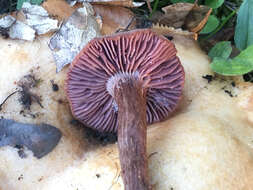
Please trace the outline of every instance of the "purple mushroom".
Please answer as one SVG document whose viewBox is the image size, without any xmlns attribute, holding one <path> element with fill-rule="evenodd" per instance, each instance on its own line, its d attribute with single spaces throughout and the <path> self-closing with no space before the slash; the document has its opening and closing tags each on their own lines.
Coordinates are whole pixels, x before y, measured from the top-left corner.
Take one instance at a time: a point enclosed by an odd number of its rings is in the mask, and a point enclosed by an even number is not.
<svg viewBox="0 0 253 190">
<path fill-rule="evenodd" d="M 146 147 L 147 123 L 149 124 L 165 120 L 176 107 L 181 97 L 184 83 L 184 70 L 179 59 L 176 55 L 177 52 L 173 43 L 168 40 L 164 37 L 156 34 L 149 29 L 131 31 L 94 39 L 87 44 L 74 60 L 69 70 L 66 85 L 66 90 L 73 116 L 86 125 L 101 132 L 117 132 L 118 136 L 118 143 L 122 177 L 126 190 L 151 190 L 148 178 L 148 169 Z"/>
</svg>

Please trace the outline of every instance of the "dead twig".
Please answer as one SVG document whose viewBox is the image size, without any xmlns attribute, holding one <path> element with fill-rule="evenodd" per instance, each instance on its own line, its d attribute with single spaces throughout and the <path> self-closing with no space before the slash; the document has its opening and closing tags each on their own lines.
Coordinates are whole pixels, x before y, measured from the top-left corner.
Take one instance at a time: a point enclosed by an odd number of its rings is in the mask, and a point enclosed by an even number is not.
<svg viewBox="0 0 253 190">
<path fill-rule="evenodd" d="M 2 109 L 2 107 L 9 98 L 13 95 L 18 92 L 21 92 L 19 90 L 17 91 L 15 91 L 6 97 L 2 103 L 0 105 L 0 112 Z"/>
<path fill-rule="evenodd" d="M 118 182 L 120 175 L 119 169 L 117 163 L 115 163 L 116 167 L 116 174 L 111 185 L 108 190 L 112 190 L 111 189 L 115 183 L 116 184 Z M 116 182 L 115 180 L 116 177 Z"/>
<path fill-rule="evenodd" d="M 128 31 L 129 31 L 129 28 L 135 19 L 135 16 L 133 16 L 126 27 L 122 29 L 122 28 L 117 29 L 115 33 L 123 32 Z"/>
<path fill-rule="evenodd" d="M 150 14 L 152 13 L 152 8 L 151 7 L 150 0 L 146 0 L 146 1 Z"/>
<path fill-rule="evenodd" d="M 149 160 L 153 155 L 158 154 L 158 152 L 155 152 L 151 153 L 148 157 Z"/>
</svg>

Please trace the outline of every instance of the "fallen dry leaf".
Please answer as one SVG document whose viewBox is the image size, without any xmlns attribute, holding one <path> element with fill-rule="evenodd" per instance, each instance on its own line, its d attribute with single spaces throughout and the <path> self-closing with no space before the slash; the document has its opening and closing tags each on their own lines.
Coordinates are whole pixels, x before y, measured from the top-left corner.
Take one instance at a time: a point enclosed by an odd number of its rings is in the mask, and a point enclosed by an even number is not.
<svg viewBox="0 0 253 190">
<path fill-rule="evenodd" d="M 93 8 L 95 11 L 97 15 L 101 17 L 102 21 L 101 26 L 102 24 L 101 34 L 104 35 L 115 33 L 117 30 L 121 29 L 125 29 L 131 21 L 131 20 L 134 16 L 134 15 L 129 9 L 119 6 L 112 6 L 107 4 L 110 4 L 121 5 L 122 2 L 126 3 L 133 2 L 128 0 L 129 1 L 117 1 L 103 2 L 100 5 L 101 2 L 96 2 L 92 4 Z M 42 5 L 48 12 L 50 15 L 58 19 L 59 20 L 67 20 L 73 13 L 76 9 L 82 7 L 83 5 L 79 3 L 72 7 L 64 0 L 51 0 L 49 1 L 45 1 Z M 99 22 L 99 18 L 97 21 Z M 132 28 L 134 27 L 129 27 Z"/>
<path fill-rule="evenodd" d="M 133 7 L 138 7 L 143 5 L 145 3 L 143 2 L 135 2 L 132 0 L 77 0 L 79 1 L 74 0 L 70 1 L 72 0 L 68 1 L 73 5 L 74 3 L 74 6 L 76 2 L 88 2 L 93 4 L 97 4 L 110 5 L 116 6 Z"/>
<path fill-rule="evenodd" d="M 100 29 L 95 17 L 95 13 L 92 6 L 88 3 L 84 3 L 84 5 L 82 8 L 78 8 L 61 26 L 59 30 L 53 35 L 50 41 L 49 46 L 52 51 L 57 67 L 57 72 L 59 72 L 65 65 L 70 64 L 81 49 L 91 40 L 96 37 L 100 36 Z"/>
<path fill-rule="evenodd" d="M 46 0 L 48 1 L 44 1 L 44 3 L 42 5 L 47 11 L 50 15 L 55 17 L 56 19 L 61 20 L 67 19 L 75 10 L 76 9 L 72 7 L 64 0 Z"/>
<path fill-rule="evenodd" d="M 158 24 L 154 24 L 153 26 L 152 24 L 152 30 L 158 34 L 163 35 L 168 37 L 171 36 L 173 37 L 178 36 L 182 36 L 196 40 L 197 40 L 198 36 L 198 34 L 193 32 L 190 32 L 186 30 L 182 30 L 181 28 L 176 29 L 172 27 L 165 26 L 165 25 Z"/>
<path fill-rule="evenodd" d="M 162 8 L 164 14 L 160 13 L 159 15 L 154 15 L 154 18 L 153 18 L 155 22 L 168 26 L 176 28 L 182 28 L 182 27 L 184 24 L 186 16 L 189 14 L 194 5 L 195 4 L 185 3 L 175 3 L 177 4 L 170 5 Z"/>
<path fill-rule="evenodd" d="M 126 29 L 126 27 L 130 24 L 132 25 L 128 28 L 130 29 L 134 28 L 134 22 L 131 23 L 132 19 L 133 19 L 134 15 L 129 9 L 122 7 L 117 6 L 101 5 L 97 5 L 93 4 L 93 9 L 95 10 L 96 14 L 102 17 L 102 27 L 101 34 L 103 35 L 107 35 L 115 33 L 117 30 Z"/>
<path fill-rule="evenodd" d="M 212 11 L 212 9 L 206 6 L 197 6 L 197 5 L 193 7 L 187 16 L 185 20 L 183 28 L 185 28 L 190 31 L 196 33 L 202 30 L 202 29 L 205 25 L 208 19 L 208 18 Z"/>
<path fill-rule="evenodd" d="M 3 31 L 5 31 L 5 34 L 6 38 L 11 37 L 9 38 L 16 39 L 20 39 L 24 40 L 33 41 L 35 37 L 35 30 L 34 30 L 29 26 L 22 22 L 17 20 L 13 16 L 9 15 L 6 16 L 0 19 L 0 26 Z"/>
<path fill-rule="evenodd" d="M 42 6 L 38 5 L 33 5 L 27 2 L 25 2 L 24 4 L 23 2 L 22 8 L 19 12 L 19 14 L 24 15 L 20 17 L 26 18 L 24 19 L 24 23 L 31 27 L 35 30 L 37 35 L 41 35 L 44 34 L 58 30 L 58 20 L 50 18 L 50 17 L 47 11 Z"/>
<path fill-rule="evenodd" d="M 172 27 L 176 29 L 180 28 L 193 32 L 197 33 L 198 32 L 203 28 L 206 23 L 209 16 L 212 10 L 212 9 L 206 6 L 200 6 L 189 3 L 175 3 L 177 4 L 170 5 L 161 9 L 165 12 L 164 13 L 158 12 L 151 18 L 155 23 L 158 23 L 167 26 Z"/>
<path fill-rule="evenodd" d="M 22 7 L 20 11 L 17 12 L 12 14 L 13 16 L 9 15 L 5 16 L 0 19 L 0 27 L 6 31 L 7 35 L 6 37 L 9 37 L 13 39 L 20 39 L 24 40 L 33 41 L 35 37 L 35 35 L 41 35 L 56 31 L 58 28 L 58 22 L 56 19 L 52 19 L 44 8 L 38 5 L 31 5 L 30 3 L 26 2 L 24 2 Z"/>
</svg>

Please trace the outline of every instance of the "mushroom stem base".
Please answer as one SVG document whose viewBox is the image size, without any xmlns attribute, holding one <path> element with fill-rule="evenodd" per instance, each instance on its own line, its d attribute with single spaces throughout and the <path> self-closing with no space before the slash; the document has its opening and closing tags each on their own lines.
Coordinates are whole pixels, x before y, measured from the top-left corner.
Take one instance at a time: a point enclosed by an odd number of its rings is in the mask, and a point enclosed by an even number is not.
<svg viewBox="0 0 253 190">
<path fill-rule="evenodd" d="M 146 113 L 146 101 L 145 94 L 139 81 L 135 79 L 127 78 L 128 79 L 123 79 L 118 81 L 117 85 L 114 88 L 114 95 L 116 102 L 118 105 L 118 142 L 119 152 L 121 167 L 121 172 L 125 188 L 125 190 L 151 190 L 149 185 L 148 174 L 148 162 L 146 150 L 146 138 L 147 134 Z"/>
</svg>

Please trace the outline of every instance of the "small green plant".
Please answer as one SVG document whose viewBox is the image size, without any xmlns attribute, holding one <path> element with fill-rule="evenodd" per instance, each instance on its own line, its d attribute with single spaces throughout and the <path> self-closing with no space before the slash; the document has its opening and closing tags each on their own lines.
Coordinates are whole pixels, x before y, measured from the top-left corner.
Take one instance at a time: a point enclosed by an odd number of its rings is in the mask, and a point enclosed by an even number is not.
<svg viewBox="0 0 253 190">
<path fill-rule="evenodd" d="M 237 22 L 235 30 L 235 36 L 234 40 L 235 40 L 236 47 L 240 50 L 246 49 L 249 45 L 253 44 L 253 0 L 244 0 L 240 7 L 239 12 L 238 10 Z"/>
<path fill-rule="evenodd" d="M 200 33 L 201 34 L 210 34 L 204 39 L 207 39 L 214 35 L 216 33 L 224 26 L 235 13 L 233 13 L 233 15 L 229 14 L 230 15 L 225 15 L 222 11 L 222 14 L 220 13 L 221 11 L 219 11 L 223 5 L 224 4 L 224 0 L 205 0 L 204 3 L 207 6 L 213 9 L 212 14 L 213 15 L 210 15 L 207 22 L 205 26 Z M 216 16 L 221 14 L 222 16 L 222 18 L 219 18 Z"/>
<path fill-rule="evenodd" d="M 205 5 L 209 6 L 211 8 L 215 9 L 221 7 L 224 2 L 224 0 L 206 0 L 205 3 Z"/>
<path fill-rule="evenodd" d="M 237 17 L 237 21 L 235 29 L 235 34 L 234 39 L 236 48 L 237 48 L 241 51 L 239 55 L 232 59 L 229 58 L 232 51 L 231 42 L 220 42 L 215 45 L 210 51 L 208 55 L 212 59 L 211 68 L 213 71 L 222 75 L 227 75 L 231 76 L 236 75 L 243 75 L 253 70 L 253 0 L 244 0 L 239 9 Z M 231 13 L 236 12 L 235 10 Z"/>
<path fill-rule="evenodd" d="M 196 1 L 194 0 L 171 0 L 171 3 L 174 3 L 172 4 L 177 3 L 183 3 L 181 2 L 190 3 L 194 3 Z"/>
<path fill-rule="evenodd" d="M 37 4 L 38 5 L 42 3 L 44 1 L 42 0 L 18 0 L 17 3 L 17 8 L 16 6 L 17 10 L 21 9 L 24 2 L 30 2 L 32 4 Z"/>
<path fill-rule="evenodd" d="M 209 53 L 209 56 L 214 59 L 212 59 L 211 68 L 213 71 L 222 75 L 232 76 L 237 75 L 242 75 L 247 73 L 253 70 L 253 45 L 252 45 L 248 47 L 239 54 L 239 55 L 232 59 L 229 58 L 232 48 L 230 42 L 219 42 L 213 47 Z"/>
<path fill-rule="evenodd" d="M 212 59 L 214 59 L 216 57 L 225 58 L 223 59 L 228 59 L 232 51 L 231 42 L 229 41 L 223 41 L 218 43 L 209 51 L 209 52 L 208 56 Z"/>
<path fill-rule="evenodd" d="M 208 34 L 215 30 L 219 25 L 220 23 L 219 19 L 214 15 L 210 15 L 207 22 L 205 26 L 201 31 L 200 34 Z"/>
</svg>

